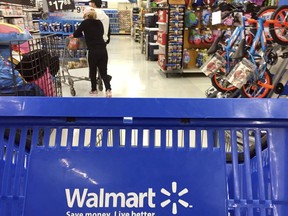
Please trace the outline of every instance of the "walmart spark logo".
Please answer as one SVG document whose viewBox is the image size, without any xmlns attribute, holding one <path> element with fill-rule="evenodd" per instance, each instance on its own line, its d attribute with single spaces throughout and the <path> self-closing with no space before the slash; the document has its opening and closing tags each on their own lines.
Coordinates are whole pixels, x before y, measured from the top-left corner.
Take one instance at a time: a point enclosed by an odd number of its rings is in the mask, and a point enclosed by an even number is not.
<svg viewBox="0 0 288 216">
<path fill-rule="evenodd" d="M 181 197 L 189 192 L 187 188 L 185 188 L 178 192 L 178 198 L 177 202 L 173 202 L 172 205 L 172 214 L 175 215 L 177 214 L 177 205 L 178 203 L 184 207 L 187 208 L 192 208 L 194 207 L 187 202 L 182 199 L 181 198 Z M 172 202 L 170 198 L 172 194 L 164 188 L 162 188 L 160 192 L 168 197 L 165 201 L 161 202 L 161 207 L 165 207 Z M 176 182 L 172 182 L 172 193 L 175 194 L 177 193 L 177 184 Z"/>
</svg>

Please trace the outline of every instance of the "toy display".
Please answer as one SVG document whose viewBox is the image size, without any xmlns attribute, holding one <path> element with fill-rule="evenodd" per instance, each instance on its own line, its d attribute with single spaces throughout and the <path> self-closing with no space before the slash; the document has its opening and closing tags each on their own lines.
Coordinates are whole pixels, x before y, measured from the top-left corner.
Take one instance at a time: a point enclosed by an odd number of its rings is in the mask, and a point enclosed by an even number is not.
<svg viewBox="0 0 288 216">
<path fill-rule="evenodd" d="M 190 61 L 190 55 L 187 49 L 184 49 L 183 56 L 183 68 L 187 68 L 188 65 Z"/>
<path fill-rule="evenodd" d="M 202 35 L 201 40 L 202 44 L 207 45 L 211 45 L 213 43 L 214 39 L 213 34 L 212 36 L 212 32 L 209 28 L 207 29 L 202 30 L 201 35 Z"/>
<path fill-rule="evenodd" d="M 212 12 L 210 8 L 206 9 L 203 9 L 202 14 L 201 21 L 202 25 L 207 26 L 211 24 L 211 22 Z"/>
<path fill-rule="evenodd" d="M 185 12 L 185 27 L 188 28 L 192 27 L 193 26 L 197 26 L 198 22 L 198 18 L 195 13 L 195 11 L 191 10 L 189 10 Z"/>
</svg>

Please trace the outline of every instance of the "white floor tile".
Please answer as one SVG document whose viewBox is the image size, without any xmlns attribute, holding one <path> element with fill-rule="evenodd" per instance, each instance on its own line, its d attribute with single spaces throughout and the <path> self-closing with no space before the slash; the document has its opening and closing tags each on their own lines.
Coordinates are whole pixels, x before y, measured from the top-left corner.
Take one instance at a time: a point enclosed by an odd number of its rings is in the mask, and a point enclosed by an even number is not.
<svg viewBox="0 0 288 216">
<path fill-rule="evenodd" d="M 211 86 L 210 79 L 201 74 L 184 74 L 183 77 L 178 74 L 166 77 L 159 69 L 159 67 L 156 61 L 147 61 L 144 54 L 141 53 L 140 43 L 136 43 L 130 36 L 112 36 L 110 44 L 107 46 L 109 58 L 108 67 L 108 74 L 112 75 L 113 78 L 111 82 L 113 97 L 149 97 L 182 98 L 200 98 L 205 97 L 205 91 Z M 90 81 L 76 81 L 78 79 L 75 79 L 75 85 L 76 96 L 81 97 L 89 96 L 90 85 Z M 69 70 L 70 74 L 77 77 L 88 77 L 88 68 L 84 68 L 82 69 L 77 69 Z M 69 86 L 67 85 L 63 85 L 63 96 L 71 96 Z M 97 97 L 103 97 L 105 96 L 104 92 L 100 92 Z"/>
</svg>

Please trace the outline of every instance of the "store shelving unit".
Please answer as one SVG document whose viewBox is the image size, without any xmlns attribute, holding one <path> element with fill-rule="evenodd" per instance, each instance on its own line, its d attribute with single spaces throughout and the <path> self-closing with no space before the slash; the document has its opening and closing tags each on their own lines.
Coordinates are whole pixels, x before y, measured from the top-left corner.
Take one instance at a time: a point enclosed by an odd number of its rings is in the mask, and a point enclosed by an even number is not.
<svg viewBox="0 0 288 216">
<path fill-rule="evenodd" d="M 197 20 L 192 26 L 187 27 L 187 24 L 185 24 L 184 35 L 184 49 L 186 49 L 189 54 L 190 62 L 184 66 L 183 72 L 188 73 L 202 73 L 199 69 L 205 60 L 208 56 L 207 51 L 211 45 L 215 36 L 213 36 L 213 31 L 217 30 L 218 26 L 211 26 L 211 15 L 212 11 L 209 5 L 199 6 L 193 8 L 186 11 L 194 14 Z"/>
<path fill-rule="evenodd" d="M 129 34 L 130 36 L 131 32 L 131 10 L 118 10 L 119 14 L 119 34 L 127 34 L 125 35 Z"/>
<path fill-rule="evenodd" d="M 157 42 L 159 46 L 158 59 L 158 63 L 162 72 L 165 73 L 166 77 L 171 73 L 182 73 L 183 71 L 182 61 L 183 55 L 183 49 L 184 41 L 183 43 L 184 33 L 184 24 L 185 4 L 184 0 L 180 1 L 170 0 L 168 2 L 162 1 L 157 1 L 157 5 L 166 5 L 166 8 L 158 10 L 158 22 L 157 22 L 159 29 L 157 36 Z"/>
<path fill-rule="evenodd" d="M 34 12 L 38 12 L 38 8 L 30 6 L 22 6 L 22 5 L 0 2 L 0 21 L 16 25 L 24 29 L 29 29 L 30 33 L 35 33 L 39 32 L 38 29 L 35 29 L 33 24 L 32 13 Z"/>
<path fill-rule="evenodd" d="M 105 13 L 109 16 L 110 24 L 111 35 L 112 34 L 119 34 L 119 13 L 117 9 L 103 9 Z"/>
<path fill-rule="evenodd" d="M 23 11 L 23 7 L 20 5 L 8 3 L 0 2 L 0 16 L 2 19 L 2 21 L 8 23 L 16 25 L 24 29 L 25 27 L 24 21 L 25 15 Z"/>
<path fill-rule="evenodd" d="M 159 46 L 157 42 L 157 33 L 159 29 L 157 24 L 157 20 L 158 18 L 157 13 L 145 13 L 144 18 L 144 23 L 145 47 L 146 60 L 155 61 L 159 60 L 158 59 L 158 56 Z"/>
<path fill-rule="evenodd" d="M 23 7 L 23 11 L 25 15 L 24 15 L 26 19 L 24 19 L 24 23 L 25 27 L 29 29 L 30 33 L 35 34 L 36 34 L 40 33 L 38 21 L 33 20 L 33 13 L 35 13 L 39 12 L 38 8 L 25 7 L 24 9 Z"/>
<path fill-rule="evenodd" d="M 131 21 L 132 25 L 131 27 L 132 33 L 131 31 L 132 35 L 132 36 L 135 42 L 140 42 L 141 38 L 141 23 L 140 8 L 136 7 L 138 8 L 133 8 L 132 11 L 132 23 Z"/>
</svg>

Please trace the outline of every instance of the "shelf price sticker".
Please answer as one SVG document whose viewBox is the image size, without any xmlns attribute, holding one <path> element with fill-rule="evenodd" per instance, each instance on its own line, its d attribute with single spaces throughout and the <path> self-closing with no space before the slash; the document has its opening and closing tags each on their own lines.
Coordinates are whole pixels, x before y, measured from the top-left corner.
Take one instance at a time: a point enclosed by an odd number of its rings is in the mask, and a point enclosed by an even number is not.
<svg viewBox="0 0 288 216">
<path fill-rule="evenodd" d="M 222 16 L 221 11 L 215 11 L 217 12 L 212 12 L 212 25 L 217 25 L 222 23 L 221 14 Z"/>
<path fill-rule="evenodd" d="M 75 4 L 74 0 L 47 0 L 49 12 L 51 12 L 65 10 L 75 9 Z"/>
</svg>

